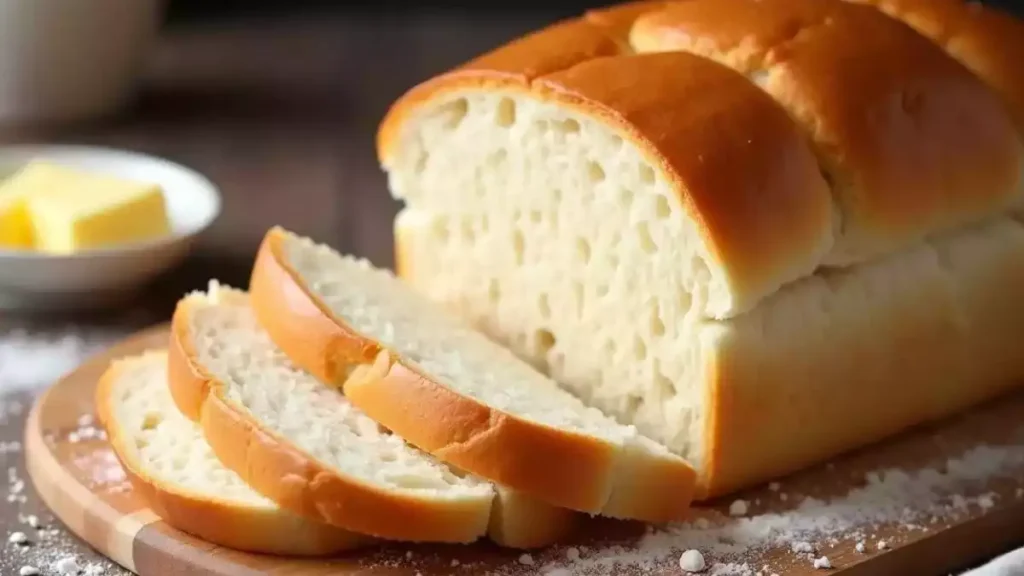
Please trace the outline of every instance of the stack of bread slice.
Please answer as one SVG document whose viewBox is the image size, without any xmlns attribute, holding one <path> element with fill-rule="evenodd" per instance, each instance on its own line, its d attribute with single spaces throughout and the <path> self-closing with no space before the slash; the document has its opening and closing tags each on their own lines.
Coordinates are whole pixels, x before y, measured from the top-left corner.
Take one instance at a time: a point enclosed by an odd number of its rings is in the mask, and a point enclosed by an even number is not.
<svg viewBox="0 0 1024 576">
<path fill-rule="evenodd" d="M 168 348 L 114 361 L 97 388 L 96 404 L 112 445 L 137 490 L 170 525 L 212 542 L 237 549 L 285 555 L 328 554 L 381 541 L 469 543 L 485 537 L 507 548 L 534 548 L 562 541 L 591 515 L 659 523 L 685 518 L 697 479 L 690 465 L 664 447 L 586 405 L 518 357 L 415 292 L 389 272 L 276 227 L 268 232 L 256 260 L 249 293 L 211 281 L 207 291 L 187 294 L 175 308 Z"/>
</svg>

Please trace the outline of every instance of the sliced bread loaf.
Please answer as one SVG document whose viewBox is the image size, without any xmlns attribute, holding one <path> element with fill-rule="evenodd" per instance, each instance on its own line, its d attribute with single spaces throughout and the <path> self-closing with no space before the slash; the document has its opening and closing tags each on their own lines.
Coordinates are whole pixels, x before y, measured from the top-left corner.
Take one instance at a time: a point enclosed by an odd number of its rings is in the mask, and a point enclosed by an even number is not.
<svg viewBox="0 0 1024 576">
<path fill-rule="evenodd" d="M 167 351 L 153 351 L 114 362 L 101 379 L 96 392 L 96 407 L 113 449 L 136 491 L 144 497 L 154 512 L 174 527 L 212 543 L 245 551 L 285 555 L 315 555 L 335 553 L 370 543 L 371 538 L 298 516 L 284 510 L 246 485 L 238 475 L 224 467 L 214 455 L 197 425 L 183 416 L 176 407 L 167 389 Z"/>
<path fill-rule="evenodd" d="M 169 366 L 171 393 L 184 414 L 200 422 L 208 442 L 219 459 L 254 488 L 288 510 L 361 533 L 398 540 L 460 543 L 473 541 L 489 533 L 497 543 L 515 548 L 548 545 L 569 532 L 580 515 L 505 493 L 498 499 L 491 483 L 455 470 L 384 430 L 341 395 L 291 363 L 258 325 L 245 293 L 212 283 L 209 292 L 190 294 L 179 303 L 172 322 L 173 337 Z M 492 513 L 493 506 L 516 506 L 500 514 Z"/>
<path fill-rule="evenodd" d="M 516 356 L 426 300 L 389 273 L 277 228 L 268 233 L 256 261 L 250 288 L 255 313 L 276 344 L 298 364 L 325 381 L 340 384 L 350 400 L 377 421 L 415 445 L 452 464 L 555 505 L 614 517 L 659 522 L 684 518 L 691 500 L 696 475 L 686 462 L 662 446 L 584 404 Z"/>
</svg>

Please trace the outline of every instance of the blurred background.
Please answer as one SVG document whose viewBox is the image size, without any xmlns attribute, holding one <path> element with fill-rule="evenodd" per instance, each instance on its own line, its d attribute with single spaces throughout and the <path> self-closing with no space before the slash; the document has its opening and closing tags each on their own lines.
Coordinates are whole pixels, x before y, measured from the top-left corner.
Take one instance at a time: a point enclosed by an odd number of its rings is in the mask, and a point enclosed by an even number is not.
<svg viewBox="0 0 1024 576">
<path fill-rule="evenodd" d="M 90 83 L 87 76 L 100 74 L 111 55 L 130 53 L 139 59 L 132 81 L 131 99 L 106 115 L 57 123 L 21 122 L 0 118 L 0 137 L 5 142 L 52 142 L 102 145 L 152 154 L 185 164 L 205 174 L 220 187 L 224 200 L 222 216 L 204 236 L 189 262 L 153 287 L 167 305 L 155 306 L 154 314 L 163 314 L 184 289 L 200 286 L 210 277 L 245 286 L 254 251 L 268 226 L 280 224 L 386 266 L 392 265 L 391 220 L 398 206 L 389 197 L 374 154 L 374 129 L 391 102 L 412 85 L 530 30 L 608 2 L 552 0 L 534 3 L 495 0 L 459 3 L 303 0 L 120 0 L 94 0 L 87 3 L 93 19 L 101 6 L 110 37 L 148 17 L 139 6 L 155 6 L 158 27 L 144 39 L 142 32 L 127 33 L 119 49 L 115 41 L 92 60 L 96 67 L 58 73 L 69 94 Z M 31 5 L 37 20 L 54 8 L 69 9 L 63 0 L 5 0 L 0 9 L 28 18 L 11 7 Z M 0 33 L 12 34 L 18 18 L 0 14 Z M 15 56 L 0 57 L 0 67 L 19 69 Z M 1016 0 L 992 0 L 992 4 L 1013 8 Z"/>
</svg>

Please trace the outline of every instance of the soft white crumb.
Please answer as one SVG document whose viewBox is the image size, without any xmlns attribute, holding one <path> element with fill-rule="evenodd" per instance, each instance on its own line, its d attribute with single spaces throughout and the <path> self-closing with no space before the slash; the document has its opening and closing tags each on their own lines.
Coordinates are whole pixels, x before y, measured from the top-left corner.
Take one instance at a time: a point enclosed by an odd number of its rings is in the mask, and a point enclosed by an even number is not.
<svg viewBox="0 0 1024 576">
<path fill-rule="evenodd" d="M 569 547 L 566 551 L 566 556 L 569 561 L 575 562 L 579 560 L 581 556 L 579 548 L 574 547 Z"/>
<path fill-rule="evenodd" d="M 694 527 L 700 530 L 706 530 L 710 528 L 711 524 L 709 520 L 705 518 L 697 518 L 693 523 Z"/>
<path fill-rule="evenodd" d="M 880 540 L 877 544 L 877 549 L 880 550 L 885 550 L 887 547 L 887 542 L 884 540 Z"/>
<path fill-rule="evenodd" d="M 702 554 L 698 550 L 690 549 L 682 553 L 679 560 L 680 567 L 684 572 L 691 573 L 696 573 L 704 571 L 706 566 L 705 560 Z"/>
<path fill-rule="evenodd" d="M 781 484 L 778 482 L 770 482 L 769 485 L 769 489 L 774 492 L 778 492 L 781 488 Z"/>
<path fill-rule="evenodd" d="M 551 570 L 544 573 L 544 576 L 572 576 L 571 571 L 565 568 L 555 568 Z"/>
<path fill-rule="evenodd" d="M 865 545 L 866 544 L 862 541 L 858 541 L 855 546 L 856 551 L 860 553 L 864 553 L 866 548 Z"/>
<path fill-rule="evenodd" d="M 411 551 L 407 551 L 405 555 L 406 557 L 406 559 L 412 559 L 413 555 L 413 552 Z"/>
<path fill-rule="evenodd" d="M 978 498 L 978 504 L 983 510 L 987 510 L 995 506 L 995 504 L 993 496 L 989 494 L 985 494 Z"/>
<path fill-rule="evenodd" d="M 520 564 L 527 565 L 533 565 L 534 561 L 533 557 L 529 554 L 522 554 L 518 560 Z"/>
<path fill-rule="evenodd" d="M 830 560 L 825 556 L 813 560 L 813 565 L 815 569 L 831 569 L 832 567 Z"/>
<path fill-rule="evenodd" d="M 12 544 L 21 545 L 28 544 L 29 540 L 26 534 L 20 531 L 18 532 L 14 532 L 8 537 L 8 542 Z"/>
<path fill-rule="evenodd" d="M 748 510 L 748 503 L 744 500 L 738 499 L 733 501 L 729 508 L 729 514 L 732 516 L 743 516 L 747 514 Z"/>
<path fill-rule="evenodd" d="M 38 576 L 41 572 L 33 566 L 27 565 L 21 567 L 18 572 L 19 576 Z"/>
<path fill-rule="evenodd" d="M 458 559 L 452 559 L 450 565 L 453 567 L 459 566 L 460 562 Z"/>
</svg>

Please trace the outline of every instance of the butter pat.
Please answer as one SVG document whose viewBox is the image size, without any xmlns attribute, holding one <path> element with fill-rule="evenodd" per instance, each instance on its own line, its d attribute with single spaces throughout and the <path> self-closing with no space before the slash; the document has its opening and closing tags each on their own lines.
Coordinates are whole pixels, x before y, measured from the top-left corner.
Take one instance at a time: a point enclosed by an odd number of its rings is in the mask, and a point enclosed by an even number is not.
<svg viewBox="0 0 1024 576">
<path fill-rule="evenodd" d="M 49 253 L 68 254 L 86 250 L 145 241 L 170 234 L 170 226 L 162 190 L 158 185 L 123 179 L 42 162 L 33 162 L 24 168 L 3 186 L 6 191 L 23 199 L 30 223 L 35 249 Z"/>
<path fill-rule="evenodd" d="M 0 249 L 19 249 L 24 250 L 33 248 L 32 227 L 27 204 L 21 196 L 12 194 L 6 195 L 0 194 Z"/>
</svg>

